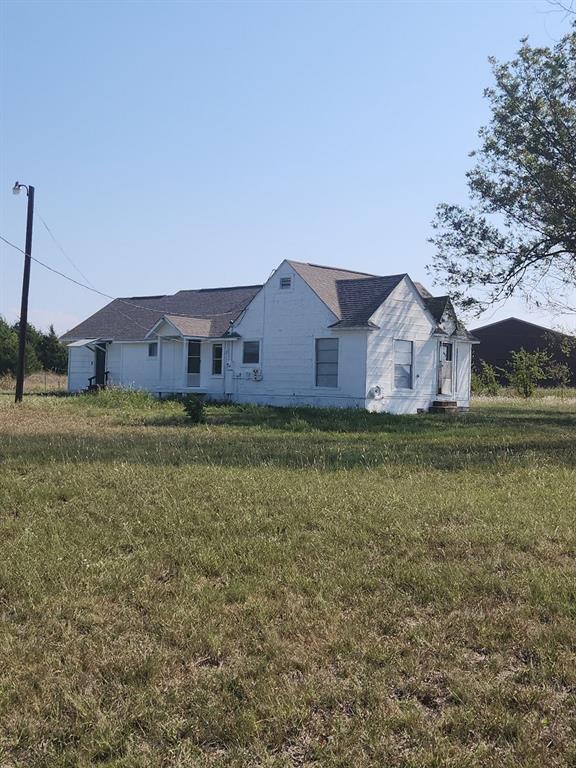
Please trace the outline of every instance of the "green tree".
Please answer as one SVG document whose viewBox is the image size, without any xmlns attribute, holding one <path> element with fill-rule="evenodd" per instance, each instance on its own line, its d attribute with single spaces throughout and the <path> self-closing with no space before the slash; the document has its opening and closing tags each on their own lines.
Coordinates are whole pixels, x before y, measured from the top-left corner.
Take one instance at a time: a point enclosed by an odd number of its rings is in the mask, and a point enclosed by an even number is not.
<svg viewBox="0 0 576 768">
<path fill-rule="evenodd" d="M 43 333 L 35 327 L 35 326 L 28 322 L 26 326 L 26 343 L 36 351 L 43 337 Z M 13 326 L 14 330 L 19 336 L 20 324 L 17 320 Z"/>
<path fill-rule="evenodd" d="M 508 364 L 507 376 L 510 384 L 518 393 L 527 398 L 532 396 L 539 382 L 548 378 L 547 368 L 550 364 L 550 358 L 549 353 L 537 350 L 531 353 L 522 348 L 518 351 L 513 351 L 511 359 Z"/>
<path fill-rule="evenodd" d="M 18 324 L 10 326 L 4 319 L 0 318 L 0 374 L 10 374 L 15 375 L 17 366 L 19 339 Z M 26 339 L 25 368 L 26 375 L 27 374 L 40 370 L 42 366 L 38 358 L 35 345 L 43 336 L 32 325 Z"/>
<path fill-rule="evenodd" d="M 476 374 L 476 382 L 477 392 L 480 394 L 484 394 L 493 396 L 498 395 L 500 389 L 495 370 L 493 366 L 482 359 L 480 362 L 480 372 Z"/>
<path fill-rule="evenodd" d="M 0 375 L 9 374 L 14 374 L 16 368 L 18 352 L 18 335 L 10 325 L 0 315 Z"/>
<path fill-rule="evenodd" d="M 431 241 L 436 247 L 435 261 L 428 269 L 462 307 L 480 309 L 519 292 L 534 302 L 562 313 L 576 312 L 576 306 L 572 297 L 576 281 L 576 28 L 575 22 L 571 30 L 553 47 L 532 47 L 524 39 L 515 59 L 504 64 L 490 58 L 496 84 L 485 91 L 492 113 L 490 124 L 479 130 L 480 148 L 472 154 L 477 163 L 467 174 L 470 206 L 443 204 L 438 206 Z"/>
<path fill-rule="evenodd" d="M 66 373 L 67 369 L 68 352 L 66 347 L 60 342 L 52 324 L 50 326 L 48 334 L 43 334 L 38 343 L 37 349 L 37 353 L 43 369 L 60 373 Z"/>
</svg>

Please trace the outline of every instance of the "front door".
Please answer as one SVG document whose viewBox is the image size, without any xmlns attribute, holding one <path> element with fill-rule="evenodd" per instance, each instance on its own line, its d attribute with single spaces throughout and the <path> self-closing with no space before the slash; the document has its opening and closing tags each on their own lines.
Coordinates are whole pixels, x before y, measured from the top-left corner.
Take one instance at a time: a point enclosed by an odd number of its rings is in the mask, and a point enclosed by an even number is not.
<svg viewBox="0 0 576 768">
<path fill-rule="evenodd" d="M 453 392 L 453 377 L 454 373 L 453 366 L 453 343 L 441 342 L 439 350 L 438 386 L 438 394 L 451 395 Z"/>
<path fill-rule="evenodd" d="M 187 360 L 187 379 L 186 383 L 187 387 L 200 387 L 201 381 L 201 341 L 188 341 Z"/>
<path fill-rule="evenodd" d="M 94 383 L 98 386 L 102 388 L 105 386 L 106 382 L 105 369 L 106 371 L 106 353 L 105 348 L 96 345 L 95 350 L 95 372 Z"/>
</svg>

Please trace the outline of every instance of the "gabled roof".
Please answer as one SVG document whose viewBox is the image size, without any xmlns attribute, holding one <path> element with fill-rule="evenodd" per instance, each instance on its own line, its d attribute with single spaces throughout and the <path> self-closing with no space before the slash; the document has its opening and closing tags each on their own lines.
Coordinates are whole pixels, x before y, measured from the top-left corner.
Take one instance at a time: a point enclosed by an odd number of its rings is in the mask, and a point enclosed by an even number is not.
<svg viewBox="0 0 576 768">
<path fill-rule="evenodd" d="M 451 307 L 451 302 L 449 296 L 434 297 L 429 295 L 423 299 L 427 308 L 437 322 L 441 321 L 448 307 Z"/>
<path fill-rule="evenodd" d="M 401 282 L 405 275 L 402 274 L 384 277 L 375 277 L 349 281 L 345 280 L 339 281 L 337 288 L 341 319 L 330 327 L 361 327 L 374 324 L 370 322 L 370 318 L 378 308 L 388 297 L 396 286 Z"/>
<path fill-rule="evenodd" d="M 458 319 L 450 297 L 447 295 L 436 297 L 429 295 L 423 298 L 426 307 L 438 324 L 434 334 L 440 335 L 444 335 L 450 338 L 465 340 L 477 344 L 479 340 L 465 328 L 464 324 Z M 443 322 L 450 318 L 454 324 L 454 330 L 449 334 L 443 326 Z"/>
<path fill-rule="evenodd" d="M 406 275 L 402 274 L 387 276 L 379 276 L 313 264 L 289 261 L 290 265 L 328 307 L 338 319 L 330 327 L 377 327 L 368 320 Z"/>
<path fill-rule="evenodd" d="M 169 321 L 182 336 L 207 338 L 213 335 L 212 330 L 213 320 L 209 318 L 188 317 L 169 315 L 165 315 L 163 319 Z"/>
<path fill-rule="evenodd" d="M 134 341 L 145 340 L 148 332 L 164 315 L 170 315 L 172 323 L 176 317 L 182 321 L 203 321 L 202 328 L 209 331 L 209 336 L 220 337 L 228 330 L 231 321 L 235 320 L 259 291 L 260 285 L 212 289 L 184 290 L 172 295 L 122 298 L 114 300 L 86 320 L 62 335 L 63 340 L 71 340 L 85 338 L 107 338 L 116 341 Z M 197 324 L 194 332 L 188 335 L 199 335 Z"/>
<path fill-rule="evenodd" d="M 145 296 L 116 299 L 62 336 L 65 341 L 94 338 L 116 341 L 143 341 L 150 338 L 152 331 L 164 317 L 184 337 L 217 338 L 234 335 L 230 324 L 238 318 L 258 293 L 263 286 L 253 285 L 224 288 L 179 291 L 173 295 Z M 334 315 L 333 328 L 377 328 L 370 320 L 372 316 L 404 278 L 408 278 L 406 273 L 384 276 L 295 261 L 287 261 L 293 270 L 302 278 Z M 421 284 L 413 283 L 438 325 L 451 304 L 448 297 L 433 297 Z M 467 333 L 461 326 L 461 335 Z"/>
</svg>

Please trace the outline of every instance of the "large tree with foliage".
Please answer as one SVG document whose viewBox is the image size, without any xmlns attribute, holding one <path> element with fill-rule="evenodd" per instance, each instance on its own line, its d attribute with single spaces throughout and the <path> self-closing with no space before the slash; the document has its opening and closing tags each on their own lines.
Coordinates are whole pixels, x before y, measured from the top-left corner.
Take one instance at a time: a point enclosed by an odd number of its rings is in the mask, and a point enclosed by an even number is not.
<svg viewBox="0 0 576 768">
<path fill-rule="evenodd" d="M 44 370 L 47 370 L 62 374 L 67 372 L 68 349 L 60 342 L 52 324 L 50 326 L 48 334 L 43 335 L 38 344 L 36 351 Z"/>
<path fill-rule="evenodd" d="M 32 325 L 28 323 L 26 338 L 26 374 L 31 373 L 41 369 L 53 371 L 57 373 L 65 373 L 67 369 L 67 349 L 59 340 L 52 325 L 48 334 L 44 334 Z M 18 355 L 18 336 L 19 324 L 10 325 L 0 315 L 0 375 L 8 374 L 15 375 Z"/>
<path fill-rule="evenodd" d="M 480 130 L 481 147 L 472 154 L 476 164 L 467 174 L 470 199 L 469 206 L 439 204 L 433 226 L 435 231 L 431 241 L 436 247 L 436 256 L 430 270 L 438 282 L 446 286 L 454 299 L 463 307 L 481 310 L 518 292 L 536 304 L 544 304 L 560 313 L 576 313 L 574 294 L 576 287 L 576 24 L 554 47 L 533 47 L 524 39 L 515 59 L 504 64 L 491 59 L 496 84 L 484 92 L 492 111 L 491 122 Z"/>
<path fill-rule="evenodd" d="M 0 377 L 6 373 L 11 374 L 16 370 L 16 366 L 18 353 L 18 337 L 12 326 L 10 326 L 0 315 Z"/>
</svg>

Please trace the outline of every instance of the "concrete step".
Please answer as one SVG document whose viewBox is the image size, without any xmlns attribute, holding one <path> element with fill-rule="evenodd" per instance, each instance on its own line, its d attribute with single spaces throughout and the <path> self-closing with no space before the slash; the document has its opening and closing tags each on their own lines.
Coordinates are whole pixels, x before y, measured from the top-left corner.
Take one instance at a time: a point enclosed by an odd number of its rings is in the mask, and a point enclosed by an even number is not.
<svg viewBox="0 0 576 768">
<path fill-rule="evenodd" d="M 433 403 L 428 410 L 429 413 L 446 414 L 454 414 L 460 412 L 456 404 L 448 403 Z"/>
<path fill-rule="evenodd" d="M 457 401 L 439 400 L 437 400 L 432 402 L 432 406 L 435 407 L 451 407 L 456 408 L 457 406 Z"/>
</svg>

